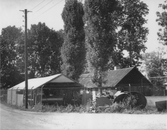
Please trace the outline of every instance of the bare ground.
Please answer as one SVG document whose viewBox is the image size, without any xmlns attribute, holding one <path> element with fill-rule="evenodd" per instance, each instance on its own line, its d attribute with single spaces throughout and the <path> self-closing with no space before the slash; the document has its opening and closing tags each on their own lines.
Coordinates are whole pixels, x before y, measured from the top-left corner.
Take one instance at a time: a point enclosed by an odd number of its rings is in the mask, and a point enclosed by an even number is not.
<svg viewBox="0 0 167 130">
<path fill-rule="evenodd" d="M 22 111 L 10 108 L 1 104 L 0 105 L 0 128 L 3 129 L 8 129 L 15 130 L 13 129 L 22 130 L 32 129 L 30 130 L 38 129 L 43 129 L 47 130 L 54 129 L 119 129 L 123 130 L 136 129 L 159 130 L 163 130 L 167 129 L 167 114 L 143 114 L 139 115 L 135 114 L 101 114 L 69 113 L 58 113 L 48 112 L 44 113 L 40 112 L 36 112 Z"/>
</svg>

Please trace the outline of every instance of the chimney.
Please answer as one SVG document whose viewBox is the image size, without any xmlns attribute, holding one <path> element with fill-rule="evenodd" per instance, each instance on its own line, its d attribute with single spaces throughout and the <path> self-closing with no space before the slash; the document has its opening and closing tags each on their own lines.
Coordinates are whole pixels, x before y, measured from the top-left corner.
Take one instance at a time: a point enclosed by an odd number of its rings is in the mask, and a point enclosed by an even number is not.
<svg viewBox="0 0 167 130">
<path fill-rule="evenodd" d="M 114 66 L 114 70 L 120 69 L 120 67 L 118 66 Z"/>
<path fill-rule="evenodd" d="M 117 70 L 117 66 L 114 66 L 114 70 Z"/>
</svg>

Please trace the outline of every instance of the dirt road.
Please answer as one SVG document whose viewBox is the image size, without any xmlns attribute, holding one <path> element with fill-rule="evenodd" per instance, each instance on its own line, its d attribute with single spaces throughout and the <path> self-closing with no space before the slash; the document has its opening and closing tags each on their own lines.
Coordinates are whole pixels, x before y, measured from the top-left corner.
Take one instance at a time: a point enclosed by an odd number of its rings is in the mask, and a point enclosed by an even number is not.
<svg viewBox="0 0 167 130">
<path fill-rule="evenodd" d="M 133 114 L 132 115 L 128 114 L 86 114 L 80 113 L 82 114 L 76 113 L 52 113 L 46 112 L 48 113 L 34 112 L 22 111 L 10 108 L 0 104 L 0 128 L 3 129 L 9 129 L 13 130 L 15 129 L 19 130 L 19 129 L 23 130 L 32 129 L 30 130 L 39 129 L 43 129 L 47 130 L 52 129 L 122 129 L 120 130 L 127 129 L 125 130 L 134 129 L 146 129 L 153 130 L 151 129 L 159 130 L 163 130 L 167 129 L 167 114 L 162 115 L 162 114 L 139 115 Z"/>
</svg>

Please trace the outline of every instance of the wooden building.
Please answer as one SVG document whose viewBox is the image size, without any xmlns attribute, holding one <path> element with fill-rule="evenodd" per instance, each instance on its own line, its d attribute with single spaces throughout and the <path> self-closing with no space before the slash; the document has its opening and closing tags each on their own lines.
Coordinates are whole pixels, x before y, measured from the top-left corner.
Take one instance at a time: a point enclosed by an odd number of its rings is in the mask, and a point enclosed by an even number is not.
<svg viewBox="0 0 167 130">
<path fill-rule="evenodd" d="M 141 93 L 145 95 L 149 95 L 153 94 L 151 92 L 153 86 L 149 80 L 144 76 L 142 74 L 137 68 L 138 67 L 131 67 L 129 68 L 119 69 L 115 70 L 111 70 L 107 72 L 104 78 L 104 83 L 103 83 L 101 88 L 100 89 L 107 89 L 115 90 L 132 91 L 136 91 Z M 82 74 L 80 78 L 80 83 L 90 90 L 94 90 L 98 89 L 96 85 L 92 82 L 91 78 L 91 74 Z"/>
</svg>

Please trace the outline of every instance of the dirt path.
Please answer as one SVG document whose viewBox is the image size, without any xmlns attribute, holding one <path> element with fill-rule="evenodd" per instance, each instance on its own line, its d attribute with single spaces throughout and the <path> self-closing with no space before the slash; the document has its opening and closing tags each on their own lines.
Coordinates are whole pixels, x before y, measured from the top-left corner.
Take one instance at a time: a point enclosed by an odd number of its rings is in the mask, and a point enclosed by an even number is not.
<svg viewBox="0 0 167 130">
<path fill-rule="evenodd" d="M 134 115 L 126 114 L 89 114 L 69 113 L 71 114 L 65 113 L 50 113 L 32 112 L 22 111 L 10 108 L 3 105 L 1 105 L 0 108 L 0 128 L 3 129 L 9 129 L 13 130 L 15 129 L 19 130 L 20 129 L 24 130 L 29 129 L 47 129 L 45 130 L 54 129 L 148 129 L 163 130 L 167 129 L 167 114 L 162 115 L 162 114 L 139 115 L 133 114 Z"/>
</svg>

